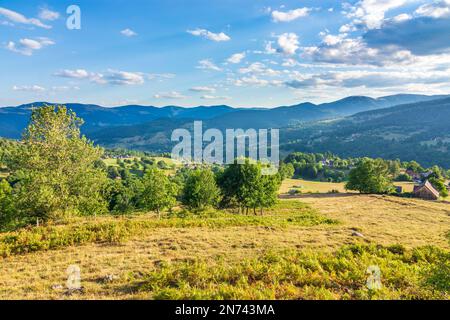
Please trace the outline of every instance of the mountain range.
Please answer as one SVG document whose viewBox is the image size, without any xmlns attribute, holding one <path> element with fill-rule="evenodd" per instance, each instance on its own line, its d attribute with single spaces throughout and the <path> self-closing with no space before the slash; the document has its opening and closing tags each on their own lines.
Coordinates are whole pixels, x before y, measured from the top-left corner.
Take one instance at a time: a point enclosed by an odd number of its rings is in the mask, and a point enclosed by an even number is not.
<svg viewBox="0 0 450 320">
<path fill-rule="evenodd" d="M 63 103 L 85 121 L 82 130 L 89 138 L 106 147 L 119 147 L 158 152 L 170 151 L 172 143 L 169 138 L 173 129 L 180 128 L 191 128 L 194 120 L 202 120 L 205 127 L 222 129 L 231 128 L 281 128 L 280 144 L 283 152 L 298 151 L 331 151 L 343 156 L 365 156 L 422 160 L 424 164 L 435 163 L 450 167 L 449 146 L 450 138 L 450 95 L 434 95 L 436 96 L 400 94 L 376 98 L 361 96 L 353 96 L 329 103 L 318 104 L 308 103 L 272 108 L 234 108 L 226 105 L 185 108 L 177 106 L 156 107 L 150 106 L 129 105 L 118 107 L 103 107 L 98 105 Z M 20 138 L 22 132 L 28 123 L 32 108 L 55 103 L 45 102 L 37 102 L 13 107 L 0 107 L 0 136 L 15 139 Z"/>
</svg>

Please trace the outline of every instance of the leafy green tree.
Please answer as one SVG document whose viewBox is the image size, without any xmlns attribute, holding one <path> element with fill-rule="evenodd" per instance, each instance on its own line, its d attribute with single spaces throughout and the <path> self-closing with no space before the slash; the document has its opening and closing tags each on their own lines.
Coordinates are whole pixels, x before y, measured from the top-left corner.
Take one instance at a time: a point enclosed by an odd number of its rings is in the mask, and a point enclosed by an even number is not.
<svg viewBox="0 0 450 320">
<path fill-rule="evenodd" d="M 83 121 L 63 106 L 46 106 L 33 110 L 30 123 L 23 136 L 22 146 L 14 156 L 12 163 L 13 175 L 22 177 L 15 185 L 15 190 L 18 199 L 17 206 L 23 216 L 28 219 L 33 220 L 37 218 L 45 220 L 65 217 L 72 214 L 79 215 L 89 215 L 102 213 L 106 211 L 106 203 L 102 195 L 102 190 L 106 182 L 106 173 L 95 165 L 102 155 L 103 150 L 92 143 L 79 133 Z"/>
<path fill-rule="evenodd" d="M 130 212 L 138 208 L 140 203 L 140 199 L 143 189 L 143 184 L 138 178 L 130 176 L 128 180 L 110 180 L 110 181 L 106 190 L 106 198 L 108 202 L 108 208 L 111 212 L 126 213 Z"/>
<path fill-rule="evenodd" d="M 417 162 L 415 161 L 411 161 L 407 164 L 406 169 L 409 170 L 410 170 L 416 173 L 420 173 L 424 171 L 423 167 Z"/>
<path fill-rule="evenodd" d="M 361 193 L 370 194 L 370 193 L 377 194 L 382 194 L 392 192 L 394 187 L 390 178 L 389 168 L 385 161 L 381 159 L 374 159 L 364 158 L 359 163 L 356 168 L 349 173 L 349 179 L 345 187 L 348 190 L 356 190 Z"/>
<path fill-rule="evenodd" d="M 449 194 L 447 188 L 445 184 L 445 179 L 443 174 L 443 170 L 437 166 L 433 166 L 431 169 L 431 174 L 424 180 L 428 179 L 428 180 L 439 192 L 442 197 L 447 197 Z"/>
<path fill-rule="evenodd" d="M 219 185 L 221 189 L 223 197 L 222 206 L 237 206 L 242 210 L 248 211 L 251 208 L 255 214 L 258 207 L 262 213 L 263 208 L 269 207 L 276 203 L 277 193 L 281 183 L 281 179 L 279 174 L 271 175 L 262 175 L 261 164 L 252 163 L 248 160 L 243 164 L 234 163 L 228 166 L 218 178 Z"/>
<path fill-rule="evenodd" d="M 281 180 L 288 179 L 289 179 L 293 177 L 295 173 L 295 169 L 293 164 L 291 163 L 286 163 L 288 164 L 282 163 L 280 166 L 279 170 L 280 176 L 283 179 Z"/>
<path fill-rule="evenodd" d="M 15 210 L 13 200 L 12 188 L 6 180 L 2 179 L 0 181 L 0 230 L 7 230 L 8 226 L 12 223 L 15 217 Z"/>
<path fill-rule="evenodd" d="M 117 167 L 113 166 L 109 166 L 107 169 L 107 174 L 109 179 L 116 179 L 120 177 L 121 177 L 119 171 Z"/>
<path fill-rule="evenodd" d="M 208 169 L 198 169 L 190 172 L 185 182 L 183 190 L 182 203 L 192 209 L 200 210 L 217 205 L 220 198 L 220 190 L 217 186 L 214 173 Z"/>
<path fill-rule="evenodd" d="M 144 209 L 152 210 L 157 212 L 159 219 L 161 216 L 161 211 L 168 209 L 170 210 L 175 204 L 178 191 L 177 185 L 170 180 L 160 169 L 151 169 L 143 176 L 143 190 L 140 201 L 141 205 Z"/>
</svg>

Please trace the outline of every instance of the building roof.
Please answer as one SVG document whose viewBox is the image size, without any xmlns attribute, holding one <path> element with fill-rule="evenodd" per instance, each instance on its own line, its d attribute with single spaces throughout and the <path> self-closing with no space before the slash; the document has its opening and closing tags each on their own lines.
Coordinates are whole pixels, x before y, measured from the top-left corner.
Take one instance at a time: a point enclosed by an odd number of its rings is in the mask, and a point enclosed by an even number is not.
<svg viewBox="0 0 450 320">
<path fill-rule="evenodd" d="M 431 183 L 427 180 L 425 183 L 419 186 L 414 186 L 414 193 L 416 193 L 424 189 L 424 188 L 431 192 L 434 196 L 435 195 L 438 199 L 440 195 L 439 191 L 436 190 Z"/>
</svg>

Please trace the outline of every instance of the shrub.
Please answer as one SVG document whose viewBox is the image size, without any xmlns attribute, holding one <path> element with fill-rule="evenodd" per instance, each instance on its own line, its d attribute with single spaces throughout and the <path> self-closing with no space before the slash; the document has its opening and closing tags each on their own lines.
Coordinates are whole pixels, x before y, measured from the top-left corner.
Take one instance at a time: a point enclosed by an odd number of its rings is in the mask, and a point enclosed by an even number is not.
<svg viewBox="0 0 450 320">
<path fill-rule="evenodd" d="M 244 260 L 236 264 L 228 264 L 221 260 L 211 262 L 196 260 L 172 263 L 164 263 L 144 276 L 144 281 L 140 281 L 138 290 L 150 293 L 154 299 L 330 299 L 446 299 L 450 298 L 448 263 L 450 256 L 448 252 L 433 248 L 439 254 L 431 261 L 411 259 L 411 251 L 406 251 L 400 254 L 395 254 L 382 246 L 368 245 L 350 245 L 339 249 L 336 253 L 300 251 L 269 251 L 259 257 Z M 369 266 L 376 266 L 380 271 L 381 288 L 377 290 L 367 288 Z M 419 248 L 415 251 L 428 250 L 429 248 Z M 442 264 L 445 264 L 447 269 L 441 270 Z"/>
</svg>

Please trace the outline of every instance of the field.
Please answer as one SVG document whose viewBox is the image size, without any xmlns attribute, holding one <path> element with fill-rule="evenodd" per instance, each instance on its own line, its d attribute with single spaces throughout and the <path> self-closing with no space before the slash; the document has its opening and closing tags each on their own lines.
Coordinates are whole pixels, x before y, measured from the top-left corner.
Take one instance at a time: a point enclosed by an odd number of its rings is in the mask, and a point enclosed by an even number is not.
<svg viewBox="0 0 450 320">
<path fill-rule="evenodd" d="M 352 192 L 348 191 L 344 188 L 345 183 L 333 183 L 327 182 L 311 181 L 300 179 L 285 179 L 280 189 L 280 193 L 287 193 L 289 190 L 294 189 L 301 191 L 301 193 L 328 193 L 334 190 L 336 190 L 342 193 Z M 403 192 L 412 192 L 414 184 L 413 182 L 395 182 L 394 185 L 403 187 Z"/>
<path fill-rule="evenodd" d="M 199 217 L 185 212 L 185 218 L 175 216 L 158 220 L 153 213 L 135 215 L 131 217 L 100 217 L 73 221 L 65 225 L 51 226 L 37 232 L 31 230 L 0 237 L 1 250 L 0 299 L 164 299 L 168 298 L 241 299 L 399 299 L 449 298 L 450 286 L 448 259 L 450 222 L 450 205 L 442 202 L 430 202 L 392 197 L 350 194 L 310 194 L 299 200 L 283 200 L 273 209 L 266 211 L 264 216 L 247 216 L 229 212 L 208 212 Z M 71 292 L 66 290 L 67 268 L 71 265 L 80 266 L 82 291 Z M 374 264 L 380 267 L 383 288 L 376 292 L 366 288 L 367 268 Z"/>
</svg>

